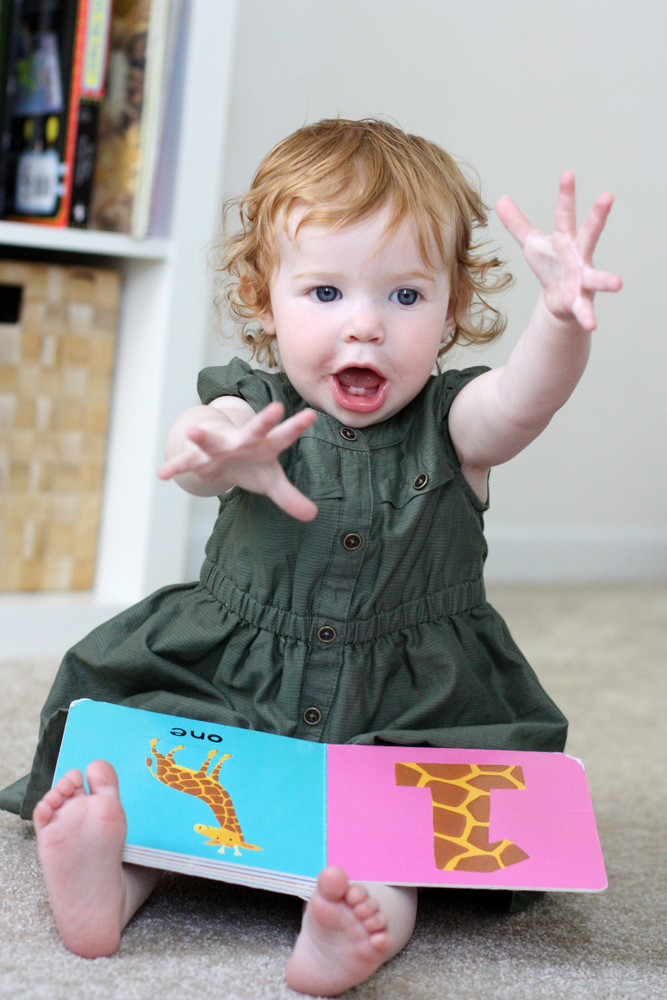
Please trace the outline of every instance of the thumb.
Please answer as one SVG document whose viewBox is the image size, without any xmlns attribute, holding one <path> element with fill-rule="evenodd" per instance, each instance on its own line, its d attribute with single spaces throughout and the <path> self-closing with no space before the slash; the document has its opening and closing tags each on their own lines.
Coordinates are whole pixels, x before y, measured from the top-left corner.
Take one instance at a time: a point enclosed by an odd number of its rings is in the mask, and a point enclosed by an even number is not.
<svg viewBox="0 0 667 1000">
<path fill-rule="evenodd" d="M 295 519 L 304 522 L 312 521 L 317 516 L 318 510 L 316 504 L 295 487 L 288 479 L 281 468 L 280 474 L 267 492 L 267 496 L 279 507 Z"/>
</svg>

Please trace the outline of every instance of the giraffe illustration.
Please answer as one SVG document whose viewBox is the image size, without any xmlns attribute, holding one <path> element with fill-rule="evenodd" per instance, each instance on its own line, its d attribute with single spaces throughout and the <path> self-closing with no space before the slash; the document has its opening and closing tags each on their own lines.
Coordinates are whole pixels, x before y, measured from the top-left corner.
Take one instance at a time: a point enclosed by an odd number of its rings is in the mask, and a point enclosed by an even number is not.
<svg viewBox="0 0 667 1000">
<path fill-rule="evenodd" d="M 435 865 L 438 869 L 490 873 L 527 859 L 529 855 L 511 841 L 504 840 L 489 843 L 490 793 L 492 789 L 526 789 L 521 767 L 513 765 L 439 764 L 433 763 L 395 763 L 396 786 L 426 787 L 430 790 L 432 799 Z"/>
<path fill-rule="evenodd" d="M 218 780 L 220 768 L 223 762 L 231 757 L 230 753 L 222 755 L 209 775 L 208 768 L 217 751 L 212 749 L 197 771 L 177 764 L 173 759 L 176 752 L 185 748 L 181 744 L 165 756 L 155 750 L 159 739 L 151 739 L 151 748 L 153 757 L 146 757 L 146 764 L 158 781 L 174 789 L 199 798 L 211 808 L 219 826 L 195 824 L 195 831 L 209 838 L 206 843 L 218 847 L 219 853 L 224 853 L 227 847 L 233 848 L 235 856 L 241 854 L 240 847 L 249 850 L 263 850 L 258 846 L 245 842 L 230 795 Z M 153 762 L 157 765 L 153 771 Z"/>
</svg>

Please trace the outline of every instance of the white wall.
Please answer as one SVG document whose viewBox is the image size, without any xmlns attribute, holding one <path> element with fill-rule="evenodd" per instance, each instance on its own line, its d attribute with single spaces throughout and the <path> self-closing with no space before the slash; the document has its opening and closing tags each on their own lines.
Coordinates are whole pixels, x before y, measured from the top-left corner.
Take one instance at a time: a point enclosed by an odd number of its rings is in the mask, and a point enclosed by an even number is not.
<svg viewBox="0 0 667 1000">
<path fill-rule="evenodd" d="M 641 4 L 593 0 L 302 0 L 241 0 L 224 182 L 228 194 L 245 189 L 260 158 L 277 141 L 303 123 L 327 116 L 388 116 L 405 128 L 433 139 L 477 168 L 488 204 L 507 192 L 540 227 L 550 227 L 559 174 L 567 167 L 577 172 L 580 207 L 587 210 L 600 190 L 612 190 L 618 199 L 597 255 L 598 264 L 624 276 L 622 294 L 597 298 L 598 329 L 589 368 L 575 395 L 536 444 L 492 476 L 492 507 L 486 523 L 491 546 L 490 575 L 497 578 L 626 577 L 667 574 L 667 464 L 665 457 L 667 342 L 662 305 L 665 268 L 664 235 L 667 230 L 666 82 L 667 15 L 663 0 L 646 0 Z M 490 232 L 501 242 L 519 281 L 505 300 L 510 320 L 506 335 L 490 349 L 469 349 L 452 360 L 454 364 L 502 363 L 530 314 L 537 285 L 511 240 L 493 217 Z M 195 532 L 205 533 L 214 511 L 210 505 L 195 505 Z M 211 362 L 224 360 L 230 348 L 212 343 Z"/>
</svg>

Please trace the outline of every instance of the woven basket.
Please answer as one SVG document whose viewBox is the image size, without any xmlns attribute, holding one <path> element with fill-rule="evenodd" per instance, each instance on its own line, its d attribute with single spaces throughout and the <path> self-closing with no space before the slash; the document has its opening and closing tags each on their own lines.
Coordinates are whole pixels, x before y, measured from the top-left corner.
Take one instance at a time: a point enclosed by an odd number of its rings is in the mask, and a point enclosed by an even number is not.
<svg viewBox="0 0 667 1000">
<path fill-rule="evenodd" d="M 120 286 L 119 273 L 109 269 L 6 261 L 0 260 L 0 591 L 79 590 L 93 587 Z"/>
</svg>

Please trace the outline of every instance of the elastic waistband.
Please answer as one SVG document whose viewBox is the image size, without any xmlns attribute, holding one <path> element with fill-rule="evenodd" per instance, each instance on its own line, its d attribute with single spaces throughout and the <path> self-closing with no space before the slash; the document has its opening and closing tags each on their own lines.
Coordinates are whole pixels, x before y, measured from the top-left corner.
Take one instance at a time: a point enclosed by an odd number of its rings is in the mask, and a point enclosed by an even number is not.
<svg viewBox="0 0 667 1000">
<path fill-rule="evenodd" d="M 276 606 L 263 604 L 251 595 L 240 589 L 228 578 L 217 564 L 206 559 L 202 568 L 201 583 L 213 596 L 220 605 L 240 619 L 265 631 L 305 642 L 317 642 L 318 631 L 325 625 L 333 626 L 339 639 L 348 644 L 370 642 L 382 636 L 424 623 L 449 617 L 469 610 L 487 601 L 483 579 L 464 582 L 404 603 L 397 607 L 368 617 L 343 620 L 323 615 L 314 616 L 300 615 Z"/>
</svg>

